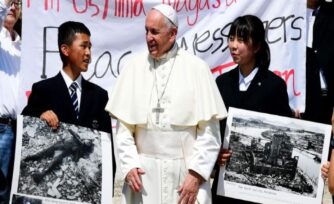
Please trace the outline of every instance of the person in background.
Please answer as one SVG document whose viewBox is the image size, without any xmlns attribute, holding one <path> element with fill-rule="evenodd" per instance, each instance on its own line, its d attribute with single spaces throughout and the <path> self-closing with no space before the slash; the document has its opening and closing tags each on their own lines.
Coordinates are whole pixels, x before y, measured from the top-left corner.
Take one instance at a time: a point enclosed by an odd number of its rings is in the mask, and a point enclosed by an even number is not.
<svg viewBox="0 0 334 204">
<path fill-rule="evenodd" d="M 312 121 L 316 122 L 329 123 L 328 108 L 326 112 L 326 110 L 324 104 L 328 104 L 327 95 L 326 91 L 322 91 L 322 87 L 325 87 L 322 79 L 323 75 L 320 71 L 318 62 L 316 56 L 316 54 L 313 49 L 313 30 L 314 26 L 315 16 L 319 8 L 320 0 L 307 0 L 306 28 L 306 38 L 307 42 L 306 53 L 306 90 L 305 107 L 305 111 L 301 113 L 299 110 L 295 110 L 295 117 L 300 119 Z"/>
<path fill-rule="evenodd" d="M 149 204 L 175 203 L 190 204 L 196 203 L 211 204 L 210 175 L 217 157 L 221 143 L 219 132 L 219 119 L 226 117 L 226 110 L 208 66 L 204 61 L 180 48 L 176 43 L 176 37 L 178 29 L 178 20 L 176 12 L 171 6 L 161 4 L 154 7 L 149 11 L 145 21 L 146 39 L 148 51 L 138 55 L 124 66 L 114 88 L 106 108 L 112 116 L 118 119 L 116 137 L 117 147 L 119 154 L 121 171 L 125 179 L 122 196 L 122 203 L 129 203 L 134 204 L 138 203 Z"/>
<path fill-rule="evenodd" d="M 0 178 L 0 183 L 4 186 L 0 190 L 0 203 L 8 203 L 10 190 L 14 155 L 16 117 L 18 113 L 18 102 L 19 80 L 20 68 L 21 46 L 21 39 L 17 32 L 13 29 L 21 14 L 21 0 L 0 0 L 0 169 L 2 176 Z"/>
<path fill-rule="evenodd" d="M 320 100 L 321 104 L 317 110 L 321 115 L 321 119 L 323 123 L 332 124 L 332 129 L 334 130 L 334 71 L 334 64 L 333 60 L 334 56 L 334 40 L 332 36 L 334 35 L 334 0 L 312 0 L 307 0 L 312 2 L 315 1 L 319 4 L 313 12 L 315 17 L 313 29 L 313 33 L 312 50 L 316 58 L 318 65 L 320 74 L 321 84 L 321 96 Z M 331 167 L 333 162 L 328 162 L 323 164 L 321 169 L 322 175 L 325 179 L 329 176 L 328 183 L 329 190 L 333 195 L 334 184 L 332 176 L 334 176 L 332 172 L 333 167 Z M 329 154 L 329 160 L 332 160 L 334 143 L 332 138 Z"/>
<path fill-rule="evenodd" d="M 292 117 L 292 112 L 289 106 L 289 102 L 286 85 L 283 79 L 279 77 L 269 70 L 270 58 L 270 52 L 269 47 L 265 39 L 265 32 L 262 21 L 257 17 L 253 15 L 247 15 L 236 18 L 232 24 L 228 36 L 228 44 L 233 60 L 238 66 L 234 69 L 217 77 L 216 82 L 218 86 L 219 90 L 227 108 L 232 107 L 288 117 Z M 213 193 L 213 203 L 231 203 L 235 204 L 242 203 L 250 203 L 250 202 L 219 196 L 216 193 L 218 182 L 218 171 L 216 171 L 212 189 Z M 217 170 L 219 170 L 219 166 L 224 166 L 232 154 L 233 150 L 223 149 L 222 147 L 217 162 L 219 165 Z M 225 132 L 226 120 L 221 121 L 221 135 Z"/>
<path fill-rule="evenodd" d="M 306 29 L 307 33 L 306 72 L 306 91 L 305 112 L 301 114 L 299 110 L 295 110 L 295 117 L 306 120 L 328 124 L 331 124 L 331 120 L 333 109 L 333 98 L 334 82 L 332 74 L 334 74 L 332 68 L 334 64 L 329 60 L 333 57 L 332 50 L 334 50 L 334 41 L 331 37 L 334 32 L 334 19 L 333 21 L 334 4 L 328 0 L 307 0 L 307 14 Z"/>
<path fill-rule="evenodd" d="M 316 9 L 314 13 L 315 17 L 313 31 L 313 35 L 312 48 L 315 54 L 319 68 L 320 73 L 321 87 L 322 96 L 321 99 L 321 103 L 318 111 L 320 111 L 323 124 L 324 123 L 331 124 L 331 120 L 333 111 L 334 103 L 334 60 L 333 62 L 334 54 L 334 41 L 333 37 L 334 33 L 334 4 L 333 0 L 320 0 L 320 6 Z"/>
<path fill-rule="evenodd" d="M 320 100 L 325 102 L 320 106 L 318 111 L 326 112 L 322 114 L 323 122 L 328 124 L 332 123 L 333 119 L 334 95 L 334 64 L 333 60 L 334 54 L 334 40 L 332 36 L 334 35 L 334 0 L 307 0 L 308 8 L 313 9 L 314 22 L 313 29 L 310 24 L 310 29 L 312 29 L 313 37 L 309 40 L 316 58 L 321 75 L 321 89 L 323 98 L 325 98 Z M 325 108 L 325 111 L 321 111 L 321 108 Z"/>
</svg>

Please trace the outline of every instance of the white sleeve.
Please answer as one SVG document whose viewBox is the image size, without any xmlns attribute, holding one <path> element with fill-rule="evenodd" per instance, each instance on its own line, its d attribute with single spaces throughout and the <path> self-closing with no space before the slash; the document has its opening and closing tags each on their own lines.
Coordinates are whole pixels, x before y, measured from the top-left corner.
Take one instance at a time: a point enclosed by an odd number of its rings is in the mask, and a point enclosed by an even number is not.
<svg viewBox="0 0 334 204">
<path fill-rule="evenodd" d="M 196 140 L 194 144 L 194 148 L 190 163 L 188 168 L 196 172 L 200 175 L 206 180 L 210 179 L 210 175 L 217 159 L 221 144 L 221 140 L 219 126 L 219 121 L 216 119 L 212 119 L 208 121 L 202 121 L 198 124 L 197 129 L 197 135 Z"/>
<path fill-rule="evenodd" d="M 117 121 L 116 132 L 116 146 L 119 156 L 121 172 L 123 176 L 123 178 L 125 178 L 129 171 L 134 168 L 141 168 L 140 162 L 134 138 L 135 125 L 131 125 L 119 120 Z"/>
</svg>

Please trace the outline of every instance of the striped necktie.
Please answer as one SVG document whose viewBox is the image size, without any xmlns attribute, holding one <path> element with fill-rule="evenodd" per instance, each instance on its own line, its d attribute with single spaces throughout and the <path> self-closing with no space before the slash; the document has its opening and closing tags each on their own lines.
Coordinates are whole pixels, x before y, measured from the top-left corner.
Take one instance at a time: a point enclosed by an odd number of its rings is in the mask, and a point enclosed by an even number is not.
<svg viewBox="0 0 334 204">
<path fill-rule="evenodd" d="M 76 91 L 77 88 L 79 88 L 78 84 L 75 82 L 74 82 L 70 85 L 69 90 L 70 88 L 70 95 L 74 110 L 76 114 L 77 119 L 79 116 L 79 110 L 78 99 Z"/>
</svg>

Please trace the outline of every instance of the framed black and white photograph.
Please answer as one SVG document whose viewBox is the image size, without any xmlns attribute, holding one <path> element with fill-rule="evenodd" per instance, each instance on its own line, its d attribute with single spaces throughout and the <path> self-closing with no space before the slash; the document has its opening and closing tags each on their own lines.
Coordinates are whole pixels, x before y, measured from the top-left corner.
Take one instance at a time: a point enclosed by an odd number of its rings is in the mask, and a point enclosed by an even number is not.
<svg viewBox="0 0 334 204">
<path fill-rule="evenodd" d="M 233 108 L 229 108 L 229 112 L 226 125 L 224 141 L 224 148 L 230 148 L 233 152 L 229 161 L 225 166 L 220 169 L 217 194 L 229 197 L 261 203 L 302 204 L 320 204 L 322 197 L 324 185 L 324 181 L 321 176 L 321 165 L 327 161 L 332 126 L 328 125 L 290 118 L 256 112 Z"/>
<path fill-rule="evenodd" d="M 110 134 L 88 128 L 65 123 L 60 123 L 60 127 L 55 130 L 48 126 L 46 122 L 34 117 L 20 116 L 18 119 L 17 138 L 15 159 L 13 180 L 11 193 L 17 196 L 32 196 L 40 199 L 42 203 L 53 203 L 57 202 L 66 203 L 112 203 L 113 178 L 111 141 Z M 12 202 L 16 198 L 13 195 Z"/>
</svg>

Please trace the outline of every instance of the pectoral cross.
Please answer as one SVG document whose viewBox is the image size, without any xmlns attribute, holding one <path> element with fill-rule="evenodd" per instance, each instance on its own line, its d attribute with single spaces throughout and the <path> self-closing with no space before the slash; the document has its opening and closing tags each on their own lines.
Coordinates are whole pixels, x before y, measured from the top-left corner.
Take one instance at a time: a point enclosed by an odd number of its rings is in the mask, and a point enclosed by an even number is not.
<svg viewBox="0 0 334 204">
<path fill-rule="evenodd" d="M 152 111 L 154 113 L 156 113 L 156 124 L 159 124 L 159 119 L 160 113 L 162 113 L 165 111 L 163 110 L 165 109 L 160 106 L 160 102 L 158 102 L 157 105 L 157 107 L 153 108 Z"/>
</svg>

